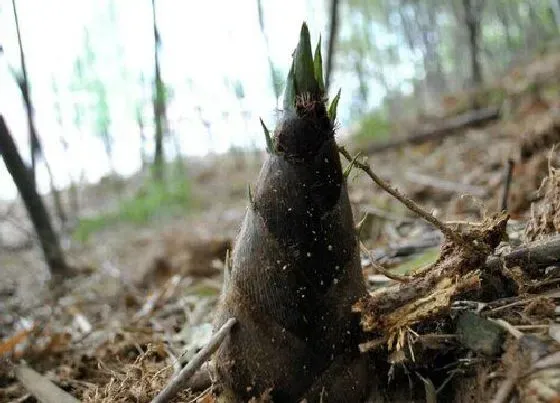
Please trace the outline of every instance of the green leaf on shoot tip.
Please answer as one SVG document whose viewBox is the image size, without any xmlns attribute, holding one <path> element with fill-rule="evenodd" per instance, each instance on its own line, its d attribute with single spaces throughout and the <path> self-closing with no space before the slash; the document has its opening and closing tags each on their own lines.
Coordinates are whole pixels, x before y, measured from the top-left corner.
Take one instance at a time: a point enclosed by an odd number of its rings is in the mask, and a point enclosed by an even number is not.
<svg viewBox="0 0 560 403">
<path fill-rule="evenodd" d="M 289 71 L 287 76 L 285 89 L 284 93 L 283 108 L 286 111 L 291 110 L 295 110 L 296 96 L 296 90 L 294 76 L 294 64 L 292 61 L 292 65 Z"/>
<path fill-rule="evenodd" d="M 294 75 L 297 93 L 297 95 L 308 93 L 316 94 L 318 91 L 318 84 L 315 77 L 313 55 L 309 31 L 305 21 L 302 25 L 299 42 L 296 49 L 294 57 Z"/>
<path fill-rule="evenodd" d="M 337 112 L 337 108 L 340 98 L 341 94 L 341 90 L 340 88 L 336 96 L 332 100 L 328 110 L 328 115 L 331 121 L 334 122 L 336 118 Z"/>
<path fill-rule="evenodd" d="M 314 63 L 314 74 L 315 78 L 320 90 L 324 93 L 325 87 L 323 75 L 323 67 L 321 51 L 321 36 L 318 42 L 316 48 L 313 61 Z"/>
<path fill-rule="evenodd" d="M 266 126 L 262 118 L 259 118 L 264 131 L 267 148 L 266 148 L 268 153 L 274 154 L 275 152 L 274 142 L 273 141 L 269 130 Z"/>
</svg>

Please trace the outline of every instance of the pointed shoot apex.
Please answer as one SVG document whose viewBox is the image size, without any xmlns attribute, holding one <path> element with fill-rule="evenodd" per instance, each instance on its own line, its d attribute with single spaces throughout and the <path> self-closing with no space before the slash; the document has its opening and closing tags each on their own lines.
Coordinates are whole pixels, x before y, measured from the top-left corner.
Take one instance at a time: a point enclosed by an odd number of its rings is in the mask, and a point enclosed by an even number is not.
<svg viewBox="0 0 560 403">
<path fill-rule="evenodd" d="M 287 77 L 284 94 L 283 107 L 284 111 L 291 111 L 295 110 L 296 94 L 296 89 L 294 75 L 294 64 L 293 61 Z"/>
<path fill-rule="evenodd" d="M 321 49 L 321 36 L 318 42 L 316 48 L 314 56 L 314 75 L 317 83 L 321 92 L 325 92 L 325 87 L 323 75 L 323 71 Z"/>
<path fill-rule="evenodd" d="M 301 29 L 300 39 L 294 57 L 294 69 L 297 94 L 309 93 L 313 94 L 317 92 L 318 88 L 318 85 L 315 79 L 312 47 L 311 46 L 310 35 L 306 24 L 304 22 Z"/>
</svg>

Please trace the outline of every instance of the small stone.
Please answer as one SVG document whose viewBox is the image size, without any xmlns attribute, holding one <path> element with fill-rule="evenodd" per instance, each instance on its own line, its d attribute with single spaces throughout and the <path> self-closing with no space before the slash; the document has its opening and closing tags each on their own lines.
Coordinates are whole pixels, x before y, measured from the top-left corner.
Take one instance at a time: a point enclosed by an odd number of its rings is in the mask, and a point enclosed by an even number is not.
<svg viewBox="0 0 560 403">
<path fill-rule="evenodd" d="M 502 349 L 502 344 L 504 340 L 504 330 L 498 325 L 471 312 L 467 311 L 460 315 L 457 322 L 457 327 L 456 331 L 459 337 L 460 342 L 466 347 L 475 352 L 482 353 L 489 356 L 495 356 L 501 353 Z"/>
</svg>

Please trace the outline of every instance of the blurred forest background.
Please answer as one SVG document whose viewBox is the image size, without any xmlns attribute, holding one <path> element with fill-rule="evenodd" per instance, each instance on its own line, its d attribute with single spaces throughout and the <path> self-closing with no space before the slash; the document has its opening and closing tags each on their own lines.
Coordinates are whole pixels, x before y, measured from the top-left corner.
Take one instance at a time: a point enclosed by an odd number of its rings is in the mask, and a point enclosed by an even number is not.
<svg viewBox="0 0 560 403">
<path fill-rule="evenodd" d="M 339 137 L 360 145 L 397 137 L 416 125 L 487 106 L 502 106 L 507 94 L 500 80 L 508 70 L 556 47 L 560 25 L 560 4 L 557 0 L 517 1 L 454 0 L 449 2 L 400 0 L 296 1 L 255 0 L 232 3 L 217 1 L 196 5 L 168 0 L 138 2 L 113 0 L 74 2 L 59 0 L 40 2 L 14 0 L 1 2 L 0 110 L 31 180 L 24 185 L 26 174 L 9 175 L 3 166 L 0 175 L 0 199 L 15 199 L 17 178 L 30 193 L 23 199 L 28 209 L 35 210 L 34 229 L 53 238 L 58 230 L 74 239 L 84 240 L 94 232 L 121 221 L 145 223 L 155 216 L 181 214 L 192 208 L 194 199 L 185 163 L 209 154 L 252 155 L 265 149 L 258 117 L 272 125 L 279 115 L 284 82 L 300 21 L 307 20 L 313 33 L 322 33 L 326 85 L 331 97 L 342 88 L 339 114 Z M 34 191 L 49 195 L 46 215 L 36 211 Z M 21 230 L 4 227 L 0 238 L 13 246 L 13 235 Z M 87 193 L 88 184 L 107 184 Z M 13 228 L 19 225 L 6 208 Z M 134 174 L 134 187 L 124 184 Z M 51 239 L 42 245 L 59 243 Z"/>
<path fill-rule="evenodd" d="M 217 300 L 224 257 L 241 222 L 247 202 L 247 184 L 255 180 L 266 146 L 259 117 L 272 129 L 281 113 L 284 85 L 302 21 L 308 22 L 313 44 L 321 38 L 326 87 L 331 100 L 340 90 L 337 139 L 351 150 L 372 155 L 373 170 L 443 217 L 460 220 L 481 219 L 480 206 L 506 207 L 515 219 L 527 218 L 536 188 L 548 173 L 548 151 L 559 140 L 560 64 L 560 0 L 210 0 L 199 2 L 167 0 L 0 0 L 0 150 L 5 164 L 0 164 L 0 269 L 6 275 L 0 290 L 4 312 L 37 305 L 43 297 L 38 291 L 49 277 L 85 274 L 70 303 L 52 318 L 57 328 L 85 334 L 118 318 L 125 324 L 133 307 L 143 319 L 173 299 L 179 283 L 190 307 L 210 300 L 190 323 L 204 324 L 202 341 L 210 331 L 205 320 Z M 350 196 L 356 221 L 364 212 L 374 216 L 362 234 L 369 247 L 385 247 L 428 231 L 386 195 L 373 192 L 357 175 L 350 178 Z M 0 339 L 32 328 L 16 314 L 0 316 Z M 407 267 L 422 265 L 437 257 L 440 238 L 431 231 L 430 249 Z M 500 203 L 503 166 L 516 159 L 511 188 Z M 91 393 L 91 385 L 78 384 L 71 387 L 76 397 Z M 418 147 L 405 147 L 411 135 L 424 135 Z M 479 200 L 474 208 L 461 197 L 466 192 Z M 388 224 L 396 221 L 408 224 L 405 234 Z M 100 386 L 109 381 L 103 377 L 89 382 Z M 85 299 L 102 305 L 86 309 Z M 202 342 L 190 333 L 185 337 L 195 344 Z"/>
<path fill-rule="evenodd" d="M 389 136 L 387 121 L 437 111 L 442 95 L 491 83 L 513 65 L 543 50 L 557 37 L 560 24 L 560 6 L 556 0 L 512 1 L 455 0 L 450 2 L 397 0 L 299 1 L 243 1 L 232 4 L 216 1 L 196 5 L 168 0 L 138 2 L 106 0 L 75 3 L 61 0 L 12 2 L 4 0 L 0 10 L 0 36 L 3 53 L 0 59 L 1 110 L 26 161 L 38 159 L 36 170 L 40 192 L 51 191 L 51 179 L 56 188 L 68 187 L 71 183 L 94 182 L 111 173 L 129 175 L 160 158 L 169 161 L 182 156 L 265 147 L 257 117 L 274 122 L 275 109 L 282 97 L 283 84 L 300 21 L 307 20 L 312 33 L 323 33 L 322 44 L 332 70 L 331 96 L 343 87 L 339 117 L 344 132 L 363 123 L 365 136 Z M 0 198 L 11 199 L 17 192 L 5 170 L 0 176 Z M 42 151 L 30 151 L 27 120 L 31 119 Z M 32 116 L 26 116 L 26 109 L 33 110 Z"/>
</svg>

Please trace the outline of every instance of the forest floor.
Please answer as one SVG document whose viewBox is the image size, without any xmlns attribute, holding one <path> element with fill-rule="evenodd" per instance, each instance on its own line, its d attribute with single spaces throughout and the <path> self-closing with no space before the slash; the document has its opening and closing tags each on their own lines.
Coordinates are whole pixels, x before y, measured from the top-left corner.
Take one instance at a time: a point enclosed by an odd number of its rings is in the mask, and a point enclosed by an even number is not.
<svg viewBox="0 0 560 403">
<path fill-rule="evenodd" d="M 184 180 L 189 182 L 190 208 L 141 223 L 115 222 L 79 241 L 71 235 L 65 237 L 64 246 L 77 275 L 58 284 L 55 296 L 47 285 L 48 274 L 22 208 L 18 205 L 1 205 L 0 248 L 0 401 L 36 402 L 20 369 L 22 364 L 32 368 L 81 401 L 100 402 L 148 402 L 212 336 L 212 315 L 221 289 L 224 260 L 242 220 L 248 200 L 247 184 L 255 180 L 264 155 L 235 153 L 187 161 Z M 507 198 L 509 247 L 556 234 L 560 228 L 560 181 L 555 167 L 560 167 L 560 154 L 551 150 L 560 139 L 560 54 L 549 54 L 511 72 L 495 85 L 507 94 L 500 103 L 501 118 L 483 126 L 459 129 L 450 137 L 415 145 L 408 145 L 369 156 L 371 169 L 443 221 L 478 222 L 499 211 L 509 159 L 514 161 Z M 370 260 L 401 275 L 437 260 L 443 239 L 440 233 L 408 211 L 405 206 L 374 185 L 364 173 L 354 167 L 349 177 L 350 197 L 356 222 L 368 212 L 359 236 L 370 253 L 362 257 L 364 275 L 371 289 L 391 284 L 391 280 L 372 269 Z M 121 183 L 115 192 L 102 184 L 82 190 L 82 209 L 90 215 L 114 208 L 114 192 L 135 196 L 140 190 L 140 177 Z M 544 313 L 525 311 L 521 325 L 531 333 L 558 333 L 556 321 L 558 295 L 550 297 L 550 286 L 546 291 L 551 308 Z M 177 401 L 214 402 L 210 389 L 183 393 Z M 348 148 L 356 152 L 359 147 L 345 138 Z M 548 188 L 538 189 L 548 176 Z M 411 129 L 422 123 L 406 123 Z M 437 125 L 441 119 L 433 119 L 430 124 Z M 552 285 L 558 278 L 549 276 Z"/>
</svg>

